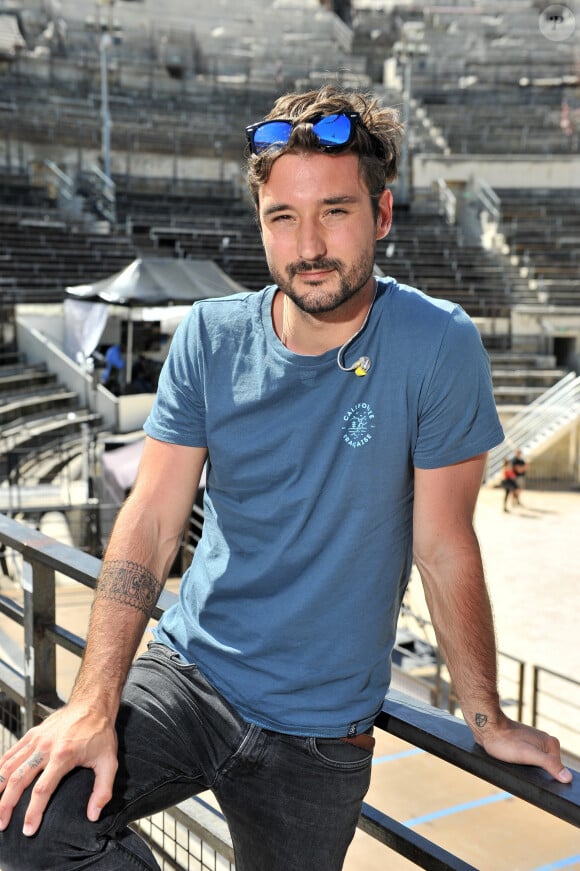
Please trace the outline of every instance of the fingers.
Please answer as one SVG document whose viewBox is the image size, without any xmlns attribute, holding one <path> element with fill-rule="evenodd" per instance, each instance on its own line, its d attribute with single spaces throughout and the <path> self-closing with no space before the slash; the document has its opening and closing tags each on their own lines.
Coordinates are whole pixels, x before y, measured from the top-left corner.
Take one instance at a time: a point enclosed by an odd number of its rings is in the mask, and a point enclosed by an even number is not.
<svg viewBox="0 0 580 871">
<path fill-rule="evenodd" d="M 0 831 L 4 830 L 9 824 L 13 810 L 24 792 L 38 775 L 46 763 L 45 754 L 35 747 L 33 741 L 21 741 L 5 755 L 0 775 L 0 790 L 2 794 L 0 800 Z"/>
<path fill-rule="evenodd" d="M 563 764 L 561 757 L 560 741 L 557 738 L 539 730 L 530 729 L 523 734 L 529 745 L 531 752 L 531 763 L 542 768 L 555 779 L 563 783 L 569 783 L 572 779 L 572 774 Z"/>
<path fill-rule="evenodd" d="M 568 783 L 572 781 L 572 774 L 564 765 L 561 758 L 560 744 L 557 738 L 527 725 L 510 721 L 508 729 L 484 742 L 485 749 L 491 755 L 508 762 L 519 764 L 536 766 L 542 768 L 555 779 L 562 783 Z"/>
<path fill-rule="evenodd" d="M 91 769 L 95 772 L 95 783 L 86 813 L 89 819 L 97 821 L 103 807 L 111 798 L 114 778 L 118 767 L 116 734 L 113 725 L 102 715 L 82 704 L 74 707 L 69 704 L 50 715 L 43 723 L 32 729 L 6 753 L 0 763 L 0 831 L 4 830 L 9 824 L 16 806 L 21 800 L 25 791 L 29 789 L 28 805 L 24 812 L 23 833 L 32 836 L 38 829 L 49 801 L 62 779 L 76 767 Z"/>
<path fill-rule="evenodd" d="M 31 791 L 29 803 L 24 817 L 23 832 L 24 836 L 33 836 L 38 830 L 49 801 L 62 779 L 73 767 L 69 759 L 57 753 L 50 754 L 31 749 L 29 742 L 17 753 L 13 753 L 11 761 L 4 776 L 4 791 L 0 801 L 0 831 L 4 830 L 10 822 L 13 811 L 26 789 L 37 779 Z M 92 821 L 98 820 L 102 809 L 111 798 L 114 779 L 118 765 L 116 757 L 108 755 L 94 765 L 95 783 L 87 808 L 87 816 Z"/>
<path fill-rule="evenodd" d="M 38 778 L 32 789 L 29 803 L 24 817 L 23 832 L 24 836 L 33 836 L 39 828 L 45 811 L 49 801 L 62 779 L 75 766 L 65 758 L 59 759 L 59 755 L 55 753 L 45 762 L 46 766 Z"/>
<path fill-rule="evenodd" d="M 60 779 L 60 776 L 55 777 L 50 774 L 50 766 L 48 766 L 38 779 L 32 790 L 31 796 L 24 820 L 23 829 L 24 836 L 31 836 L 36 833 L 39 827 L 47 805 L 50 798 Z"/>
<path fill-rule="evenodd" d="M 34 730 L 30 730 L 26 735 L 6 750 L 0 761 L 0 794 L 4 791 L 9 777 L 15 769 L 19 767 L 23 762 L 31 758 L 35 751 L 35 737 Z"/>
<path fill-rule="evenodd" d="M 542 768 L 556 780 L 562 783 L 570 783 L 573 778 L 571 771 L 565 767 L 561 759 L 560 754 L 553 754 L 541 753 L 530 763 Z"/>
<path fill-rule="evenodd" d="M 571 783 L 573 778 L 572 772 L 562 764 L 560 768 L 554 775 L 555 779 L 562 783 Z"/>
<path fill-rule="evenodd" d="M 95 778 L 94 787 L 87 808 L 87 816 L 90 821 L 95 822 L 99 819 L 102 809 L 112 797 L 113 788 L 113 784 L 118 765 L 116 756 L 114 757 L 107 757 L 98 761 L 94 768 L 95 774 Z"/>
<path fill-rule="evenodd" d="M 572 774 L 569 769 L 564 766 L 561 757 L 560 743 L 555 737 L 545 734 L 544 745 L 541 751 L 543 755 L 542 761 L 538 763 L 545 770 L 555 779 L 563 783 L 568 783 L 572 781 Z"/>
</svg>

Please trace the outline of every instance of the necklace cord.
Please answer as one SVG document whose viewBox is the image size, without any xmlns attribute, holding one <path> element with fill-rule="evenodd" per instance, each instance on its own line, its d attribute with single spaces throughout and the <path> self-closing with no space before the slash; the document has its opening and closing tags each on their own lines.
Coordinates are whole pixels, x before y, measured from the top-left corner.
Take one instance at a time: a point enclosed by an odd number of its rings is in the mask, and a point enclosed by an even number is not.
<svg viewBox="0 0 580 871">
<path fill-rule="evenodd" d="M 375 287 L 373 296 L 363 322 L 359 329 L 338 349 L 336 361 L 340 370 L 346 372 L 357 371 L 357 374 L 366 374 L 370 368 L 371 362 L 369 358 L 365 356 L 361 357 L 352 365 L 347 367 L 343 364 L 342 359 L 349 345 L 352 344 L 365 328 L 370 316 L 378 291 L 378 284 L 375 279 Z M 282 344 L 286 347 L 288 326 L 288 305 L 287 307 L 288 297 L 284 293 L 283 308 L 282 326 L 280 338 Z"/>
<path fill-rule="evenodd" d="M 352 344 L 365 328 L 368 321 L 375 302 L 378 290 L 378 284 L 375 279 L 375 288 L 373 296 L 363 323 L 353 336 L 348 339 L 338 350 L 336 361 L 340 370 L 346 372 L 355 371 L 359 368 L 362 370 L 361 374 L 365 374 L 370 368 L 371 362 L 369 358 L 365 356 L 360 358 L 350 366 L 343 365 L 342 360 L 349 345 Z"/>
</svg>

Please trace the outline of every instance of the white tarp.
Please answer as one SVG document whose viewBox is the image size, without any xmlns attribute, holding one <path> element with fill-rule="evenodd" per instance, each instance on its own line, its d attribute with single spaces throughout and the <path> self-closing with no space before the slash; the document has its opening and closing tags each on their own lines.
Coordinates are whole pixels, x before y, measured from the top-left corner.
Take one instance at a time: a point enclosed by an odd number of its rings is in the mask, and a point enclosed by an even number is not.
<svg viewBox="0 0 580 871">
<path fill-rule="evenodd" d="M 65 323 L 64 336 L 64 351 L 74 361 L 83 361 L 89 358 L 97 347 L 106 325 L 110 307 L 104 302 L 87 302 L 65 298 L 64 305 L 64 319 Z"/>
<path fill-rule="evenodd" d="M 20 28 L 18 18 L 13 14 L 4 14 L 0 13 L 0 58 L 13 58 L 19 50 L 26 48 L 26 44 L 23 38 Z"/>
</svg>

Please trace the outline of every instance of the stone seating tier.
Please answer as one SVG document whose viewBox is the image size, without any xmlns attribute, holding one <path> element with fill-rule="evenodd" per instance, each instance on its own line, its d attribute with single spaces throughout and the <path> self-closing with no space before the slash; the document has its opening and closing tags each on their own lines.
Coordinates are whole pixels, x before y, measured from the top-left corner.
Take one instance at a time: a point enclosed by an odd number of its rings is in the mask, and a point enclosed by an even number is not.
<svg viewBox="0 0 580 871">
<path fill-rule="evenodd" d="M 497 189 L 496 193 L 500 196 L 502 220 L 501 230 L 520 268 L 533 280 L 536 293 L 547 294 L 552 305 L 580 306 L 580 257 L 578 253 L 578 240 L 580 236 L 580 198 L 577 190 L 560 189 L 544 190 Z"/>
</svg>

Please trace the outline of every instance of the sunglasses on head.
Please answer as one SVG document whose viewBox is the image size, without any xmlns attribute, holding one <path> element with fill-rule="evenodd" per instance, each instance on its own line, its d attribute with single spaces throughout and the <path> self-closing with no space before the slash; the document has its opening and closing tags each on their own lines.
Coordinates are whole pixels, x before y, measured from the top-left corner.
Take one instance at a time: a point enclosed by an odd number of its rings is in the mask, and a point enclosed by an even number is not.
<svg viewBox="0 0 580 871">
<path fill-rule="evenodd" d="M 354 137 L 356 124 L 361 123 L 359 112 L 340 112 L 323 116 L 312 122 L 312 131 L 316 138 L 321 149 L 329 151 L 342 148 L 348 145 Z M 298 122 L 287 120 L 267 120 L 250 125 L 244 129 L 253 154 L 258 155 L 271 148 L 283 148 L 288 142 L 294 128 Z"/>
</svg>

